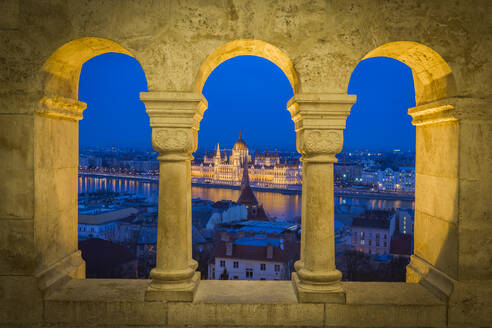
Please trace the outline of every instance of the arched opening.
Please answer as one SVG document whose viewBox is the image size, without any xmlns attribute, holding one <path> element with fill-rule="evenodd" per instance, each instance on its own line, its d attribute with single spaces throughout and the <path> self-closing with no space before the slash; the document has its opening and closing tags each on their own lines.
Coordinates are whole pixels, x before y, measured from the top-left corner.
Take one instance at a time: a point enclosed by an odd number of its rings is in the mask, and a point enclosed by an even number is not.
<svg viewBox="0 0 492 328">
<path fill-rule="evenodd" d="M 299 259 L 300 242 L 299 229 L 301 210 L 301 168 L 296 147 L 294 125 L 285 105 L 293 95 L 292 83 L 280 68 L 271 61 L 258 56 L 238 55 L 221 63 L 210 73 L 202 90 L 209 106 L 201 123 L 198 148 L 192 165 L 193 231 L 210 237 L 208 247 L 196 248 L 198 233 L 193 236 L 193 252 L 203 279 L 218 280 L 290 280 L 294 262 Z M 210 210 L 206 216 L 199 216 L 198 207 L 203 211 L 207 206 Z"/>
<path fill-rule="evenodd" d="M 42 70 L 46 75 L 44 84 L 45 96 L 59 96 L 67 98 L 78 99 L 79 79 L 83 64 L 92 58 L 107 53 L 119 53 L 134 57 L 130 52 L 119 44 L 108 39 L 93 37 L 87 37 L 74 40 L 67 43 L 56 50 L 48 59 L 43 66 Z"/>
<path fill-rule="evenodd" d="M 375 57 L 386 57 L 395 59 L 407 65 L 412 71 L 415 89 L 415 102 L 417 106 L 433 101 L 445 98 L 456 96 L 456 83 L 450 67 L 442 57 L 432 49 L 420 43 L 408 41 L 396 41 L 387 43 L 371 51 L 362 58 L 362 60 Z"/>
<path fill-rule="evenodd" d="M 131 53 L 116 42 L 103 38 L 89 37 L 74 40 L 58 48 L 47 60 L 41 69 L 44 74 L 44 93 L 34 118 L 34 155 L 36 164 L 35 171 L 35 234 L 37 249 L 39 253 L 38 274 L 41 279 L 43 288 L 47 288 L 65 275 L 76 277 L 85 277 L 85 265 L 78 250 L 77 203 L 77 185 L 79 145 L 79 121 L 86 106 L 84 102 L 78 100 L 80 75 L 84 63 L 97 56 L 108 53 L 118 53 L 134 57 Z"/>
<path fill-rule="evenodd" d="M 295 93 L 299 91 L 299 80 L 293 64 L 288 55 L 278 48 L 269 43 L 260 40 L 250 39 L 241 39 L 229 42 L 215 49 L 205 60 L 202 64 L 195 80 L 195 92 L 201 93 L 204 86 L 209 76 L 215 68 L 225 61 L 234 57 L 247 55 L 261 57 L 270 61 L 277 65 L 283 72 L 289 81 Z"/>
<path fill-rule="evenodd" d="M 291 154 L 295 153 L 295 137 L 290 116 L 286 110 L 287 102 L 299 88 L 299 81 L 292 62 L 286 54 L 276 47 L 260 40 L 244 39 L 229 42 L 214 50 L 201 65 L 195 84 L 195 92 L 202 93 L 207 98 L 211 112 L 205 112 L 205 119 L 209 114 L 210 120 L 205 121 L 203 136 L 205 140 L 209 139 L 214 130 L 214 123 L 220 119 L 218 115 L 225 114 L 224 108 L 231 105 L 240 109 L 235 111 L 233 107 L 228 115 L 238 115 L 239 122 L 233 123 L 232 117 L 224 121 L 229 127 L 230 140 L 226 143 L 231 147 L 229 153 L 220 150 L 219 146 L 214 147 L 214 155 L 203 154 L 203 149 L 199 149 L 201 158 L 193 165 L 194 180 L 197 185 L 201 183 L 216 184 L 220 187 L 239 188 L 242 190 L 233 190 L 225 195 L 223 191 L 213 195 L 206 193 L 208 197 L 218 201 L 217 197 L 230 199 L 236 203 L 223 213 L 236 212 L 237 220 L 242 214 L 244 222 L 257 223 L 259 219 L 269 221 L 274 225 L 281 225 L 267 214 L 269 210 L 278 215 L 285 214 L 286 209 L 273 200 L 275 194 L 267 191 L 279 191 L 291 187 L 296 188 L 301 182 L 301 165 L 293 163 L 289 169 L 280 157 L 285 157 L 287 152 L 280 155 L 272 149 L 279 146 L 265 144 L 265 140 L 253 134 L 266 135 L 262 130 L 269 130 L 268 125 L 275 126 L 282 124 L 283 128 L 279 128 L 278 135 L 288 134 L 290 142 L 283 142 L 284 149 L 290 148 Z M 226 224 L 219 222 L 224 214 L 220 213 L 210 218 L 208 226 L 209 232 L 217 236 L 213 253 L 209 254 L 208 267 L 203 277 L 210 279 L 224 279 L 226 271 L 228 279 L 258 280 L 263 279 L 276 280 L 289 279 L 293 264 L 299 255 L 298 235 L 289 230 L 289 242 L 284 241 L 283 231 L 273 236 L 263 233 L 259 239 L 247 224 L 233 233 L 226 234 Z M 256 193 L 261 192 L 258 204 L 244 204 L 243 189 Z M 290 220 L 300 215 L 300 196 L 291 196 L 290 204 L 299 211 L 291 209 Z M 288 248 L 292 258 L 284 263 L 273 263 L 272 254 L 287 253 Z M 252 146 L 261 152 L 252 152 L 244 141 L 248 136 Z M 257 257 L 240 256 L 242 247 Z M 277 98 L 268 96 L 263 88 L 277 94 Z M 220 94 L 220 85 L 229 90 L 229 94 Z M 251 127 L 258 120 L 264 129 Z M 268 237 L 273 237 L 277 245 L 268 244 Z M 228 69 L 236 76 L 227 77 Z M 267 83 L 276 83 L 276 88 L 271 88 Z M 268 105 L 279 110 L 269 111 Z M 262 98 L 274 99 L 275 104 Z M 257 84 L 256 89 L 246 84 Z M 266 81 L 260 81 L 265 74 L 270 75 L 265 77 Z M 289 200 L 284 199 L 283 205 L 288 204 Z M 290 222 L 283 225 L 296 226 Z M 246 172 L 248 187 L 244 179 Z M 231 124 L 236 131 L 230 130 Z M 286 111 L 275 114 L 271 112 Z M 258 230 L 269 230 L 265 227 Z M 253 184 L 254 192 L 249 184 Z M 274 253 L 272 247 L 277 248 Z"/>
<path fill-rule="evenodd" d="M 399 41 L 385 44 L 368 53 L 363 59 L 382 57 L 395 59 L 406 65 L 411 69 L 415 91 L 415 106 L 407 111 L 413 118 L 412 124 L 416 125 L 415 179 L 414 255 L 406 269 L 406 282 L 417 282 L 425 278 L 429 272 L 443 272 L 452 277 L 457 277 L 456 255 L 457 251 L 456 236 L 456 217 L 457 195 L 456 188 L 457 178 L 456 163 L 458 154 L 457 143 L 457 122 L 450 114 L 454 107 L 446 104 L 446 99 L 456 96 L 457 91 L 454 77 L 450 67 L 438 53 L 422 44 L 406 41 Z"/>
<path fill-rule="evenodd" d="M 411 69 L 400 61 L 383 57 L 376 57 L 363 60 L 359 63 L 352 74 L 347 93 L 357 95 L 357 100 L 347 120 L 347 127 L 344 133 L 344 149 L 338 156 L 338 161 L 335 165 L 335 189 L 345 195 L 335 199 L 335 218 L 349 235 L 344 246 L 340 245 L 337 255 L 337 267 L 342 271 L 344 280 L 353 281 L 405 281 L 405 268 L 413 251 L 413 235 L 415 172 L 415 128 L 411 123 L 411 118 L 407 113 L 408 109 L 415 106 L 414 84 Z"/>
<path fill-rule="evenodd" d="M 81 71 L 79 86 L 79 99 L 88 104 L 83 117 L 79 124 L 78 230 L 79 248 L 86 263 L 86 278 L 147 278 L 150 271 L 155 265 L 156 238 L 157 232 L 157 196 L 158 163 L 150 145 L 151 133 L 148 117 L 143 104 L 139 98 L 139 93 L 147 90 L 147 82 L 141 66 L 132 56 L 116 53 L 107 53 L 93 58 L 85 62 Z"/>
</svg>

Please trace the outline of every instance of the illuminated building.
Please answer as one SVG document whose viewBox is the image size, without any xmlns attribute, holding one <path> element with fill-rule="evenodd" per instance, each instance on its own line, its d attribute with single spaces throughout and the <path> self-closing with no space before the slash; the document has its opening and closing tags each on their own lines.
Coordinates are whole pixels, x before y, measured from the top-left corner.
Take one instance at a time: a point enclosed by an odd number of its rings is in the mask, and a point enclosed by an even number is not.
<svg viewBox="0 0 492 328">
<path fill-rule="evenodd" d="M 273 154 L 268 152 L 255 154 L 254 159 L 250 154 L 249 150 L 240 133 L 239 137 L 232 149 L 232 154 L 228 157 L 226 153 L 220 151 L 220 145 L 218 145 L 213 156 L 205 154 L 201 163 L 194 163 L 192 166 L 192 178 L 195 182 L 199 182 L 217 184 L 240 185 L 243 174 L 242 162 L 246 159 L 249 169 L 251 185 L 255 187 L 286 188 L 290 186 L 298 186 L 302 184 L 302 168 L 300 163 L 292 164 L 282 163 L 277 151 Z"/>
<path fill-rule="evenodd" d="M 352 246 L 359 251 L 371 255 L 376 255 L 389 254 L 390 250 L 390 241 L 395 231 L 395 213 L 391 211 L 373 210 L 375 211 L 366 211 L 364 214 L 354 218 L 352 225 Z"/>
</svg>

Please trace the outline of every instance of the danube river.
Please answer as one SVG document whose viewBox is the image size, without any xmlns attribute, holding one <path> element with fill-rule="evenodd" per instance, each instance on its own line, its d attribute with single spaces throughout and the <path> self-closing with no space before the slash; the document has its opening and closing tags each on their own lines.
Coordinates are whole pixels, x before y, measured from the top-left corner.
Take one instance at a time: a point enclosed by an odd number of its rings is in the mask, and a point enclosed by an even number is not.
<svg viewBox="0 0 492 328">
<path fill-rule="evenodd" d="M 78 186 L 80 193 L 99 191 L 106 191 L 135 194 L 149 198 L 150 201 L 157 201 L 158 189 L 158 184 L 157 182 L 123 178 L 84 176 L 79 176 Z M 288 219 L 300 217 L 301 213 L 301 195 L 295 194 L 285 194 L 270 192 L 266 192 L 254 191 L 259 202 L 263 204 L 264 208 L 271 217 L 282 217 Z M 414 201 L 356 198 L 346 197 L 335 197 L 335 204 L 359 205 L 370 209 L 383 208 L 387 209 L 394 208 L 414 208 Z M 192 198 L 198 198 L 216 201 L 227 199 L 236 201 L 239 197 L 240 191 L 238 190 L 221 188 L 200 187 L 192 186 Z"/>
</svg>

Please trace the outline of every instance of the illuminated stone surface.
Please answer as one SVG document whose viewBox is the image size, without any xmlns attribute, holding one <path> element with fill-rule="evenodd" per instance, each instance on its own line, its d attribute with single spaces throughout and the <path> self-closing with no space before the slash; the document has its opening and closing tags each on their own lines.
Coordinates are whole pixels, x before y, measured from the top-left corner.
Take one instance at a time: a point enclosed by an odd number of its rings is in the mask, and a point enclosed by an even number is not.
<svg viewBox="0 0 492 328">
<path fill-rule="evenodd" d="M 0 217 L 0 324 L 10 327 L 24 324 L 34 326 L 49 324 L 56 327 L 101 325 L 114 326 L 277 326 L 458 327 L 491 326 L 492 290 L 491 152 L 492 31 L 492 7 L 488 1 L 383 1 L 208 1 L 89 1 L 52 2 L 0 0 Z M 79 73 L 84 62 L 107 51 L 133 55 L 144 68 L 151 96 L 166 97 L 168 109 L 183 109 L 183 96 L 196 102 L 173 126 L 155 128 L 154 145 L 165 156 L 173 154 L 181 158 L 161 170 L 161 179 L 170 179 L 171 170 L 187 171 L 188 146 L 196 147 L 196 131 L 207 102 L 195 100 L 210 72 L 223 61 L 238 55 L 257 55 L 275 62 L 284 72 L 294 88 L 296 98 L 314 94 L 316 99 L 345 93 L 351 73 L 361 59 L 382 55 L 400 60 L 412 69 L 416 90 L 416 108 L 408 110 L 417 126 L 415 255 L 406 271 L 409 284 L 341 283 L 346 298 L 339 303 L 300 303 L 291 282 L 211 285 L 211 281 L 203 281 L 197 286 L 193 302 L 168 302 L 144 298 L 158 281 L 83 280 L 84 264 L 77 249 L 76 210 L 76 189 L 78 123 L 85 105 L 77 101 Z M 156 272 L 178 267 L 194 272 L 196 264 L 191 259 L 189 215 L 190 188 L 184 172 L 174 199 L 179 203 L 177 231 L 186 249 L 178 249 L 179 258 L 172 264 L 162 257 L 176 249 L 161 239 Z M 308 232 L 302 242 L 303 258 L 297 269 L 323 267 L 318 272 L 336 272 L 330 265 L 333 254 L 319 254 L 320 240 L 330 240 L 331 204 L 316 204 L 328 213 L 327 221 L 320 223 L 310 206 L 322 198 L 313 198 L 303 206 L 303 218 L 323 229 Z M 327 117 L 324 127 L 298 133 L 299 150 L 322 154 L 325 160 L 338 151 L 333 130 L 340 130 L 345 118 Z M 174 141 L 166 139 L 168 129 L 181 129 L 178 135 L 187 136 Z M 315 178 L 308 178 L 313 191 L 323 189 Z M 321 167 L 322 175 L 331 176 L 328 161 Z M 144 98 L 152 122 L 151 104 Z M 251 293 L 237 299 L 247 288 Z"/>
</svg>

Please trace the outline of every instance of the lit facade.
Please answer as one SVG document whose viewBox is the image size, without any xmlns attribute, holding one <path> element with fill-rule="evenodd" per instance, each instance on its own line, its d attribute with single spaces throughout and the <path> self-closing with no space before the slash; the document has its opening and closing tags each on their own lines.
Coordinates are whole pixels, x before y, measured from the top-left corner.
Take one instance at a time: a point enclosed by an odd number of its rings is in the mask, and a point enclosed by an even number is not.
<svg viewBox="0 0 492 328">
<path fill-rule="evenodd" d="M 355 218 L 352 227 L 352 245 L 354 249 L 369 255 L 381 255 L 390 253 L 390 242 L 395 230 L 395 213 L 388 213 L 388 215 L 384 215 L 384 213 L 373 213 L 371 212 Z"/>
<path fill-rule="evenodd" d="M 389 191 L 400 191 L 415 192 L 415 168 L 403 167 L 398 171 L 394 171 L 390 168 L 388 168 L 383 171 L 378 171 L 378 190 Z"/>
<path fill-rule="evenodd" d="M 298 186 L 302 184 L 302 167 L 300 163 L 296 164 L 287 164 L 281 163 L 280 158 L 277 152 L 273 154 L 267 152 L 260 154 L 256 154 L 253 159 L 240 133 L 239 138 L 233 146 L 232 153 L 229 157 L 223 152 L 222 153 L 218 144 L 214 156 L 209 156 L 205 154 L 201 163 L 196 163 L 192 165 L 192 178 L 195 182 L 199 182 L 217 184 L 240 185 L 243 174 L 242 164 L 245 159 L 248 162 L 251 185 L 256 187 L 285 188 L 289 186 Z"/>
</svg>

